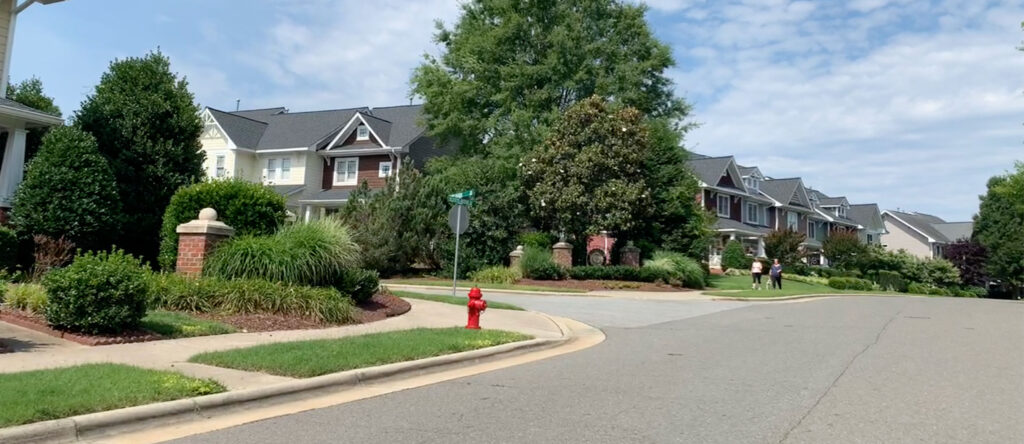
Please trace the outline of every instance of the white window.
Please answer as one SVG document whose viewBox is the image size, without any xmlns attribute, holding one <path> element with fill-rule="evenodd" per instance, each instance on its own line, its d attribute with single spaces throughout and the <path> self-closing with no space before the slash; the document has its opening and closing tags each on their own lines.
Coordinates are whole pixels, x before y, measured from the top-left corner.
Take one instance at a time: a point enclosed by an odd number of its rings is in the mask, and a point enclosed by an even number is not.
<svg viewBox="0 0 1024 444">
<path fill-rule="evenodd" d="M 792 231 L 797 231 L 798 227 L 799 216 L 798 213 L 792 212 L 787 212 L 787 228 Z"/>
<path fill-rule="evenodd" d="M 842 206 L 841 205 L 838 209 L 838 215 L 841 217 L 846 217 L 846 208 Z"/>
<path fill-rule="evenodd" d="M 388 161 L 388 162 L 379 162 L 378 176 L 382 178 L 386 177 L 390 177 L 392 170 L 392 162 Z"/>
<path fill-rule="evenodd" d="M 754 203 L 747 202 L 746 206 L 747 210 L 746 215 L 746 222 L 756 224 L 760 223 L 759 215 L 762 214 L 760 210 L 760 206 Z"/>
<path fill-rule="evenodd" d="M 816 239 L 816 224 L 814 221 L 808 220 L 807 225 L 807 237 L 809 238 Z"/>
<path fill-rule="evenodd" d="M 724 217 L 730 217 L 731 214 L 730 209 L 730 196 L 721 194 L 717 196 L 717 215 Z"/>
<path fill-rule="evenodd" d="M 282 158 L 280 162 L 280 172 L 279 176 L 281 180 L 286 180 L 290 179 L 290 170 L 291 158 Z"/>
<path fill-rule="evenodd" d="M 218 178 L 224 177 L 226 172 L 225 169 L 225 163 L 226 159 L 225 155 L 217 155 L 215 162 L 215 172 L 214 176 Z"/>
<path fill-rule="evenodd" d="M 368 140 L 369 138 L 369 132 L 368 128 L 364 125 L 361 125 L 357 127 L 357 139 L 355 140 Z"/>
<path fill-rule="evenodd" d="M 277 176 L 277 159 L 273 158 L 269 158 L 271 159 L 267 159 L 266 175 L 266 180 L 271 181 L 276 180 Z"/>
<path fill-rule="evenodd" d="M 333 185 L 355 185 L 357 182 L 358 158 L 339 158 L 335 160 L 334 177 Z"/>
</svg>

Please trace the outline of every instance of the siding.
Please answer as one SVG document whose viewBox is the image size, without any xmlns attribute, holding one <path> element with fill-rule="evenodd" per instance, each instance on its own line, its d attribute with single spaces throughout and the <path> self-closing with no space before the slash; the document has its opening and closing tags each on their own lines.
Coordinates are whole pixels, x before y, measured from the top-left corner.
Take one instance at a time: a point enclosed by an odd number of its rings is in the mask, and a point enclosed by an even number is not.
<svg viewBox="0 0 1024 444">
<path fill-rule="evenodd" d="M 282 159 L 286 158 L 290 159 L 290 172 L 288 181 L 279 179 L 272 181 L 274 185 L 299 185 L 303 184 L 305 179 L 306 157 L 308 153 L 304 152 L 286 152 L 284 153 L 269 153 L 257 155 L 256 170 L 259 171 L 259 180 L 267 184 L 271 181 L 266 181 L 267 173 L 267 163 L 268 159 L 276 159 L 279 169 Z"/>
<path fill-rule="evenodd" d="M 887 251 L 895 251 L 902 249 L 915 256 L 922 258 L 932 258 L 932 248 L 926 238 L 909 227 L 898 221 L 890 217 L 884 217 L 885 226 L 889 233 L 882 238 L 882 243 Z"/>
<path fill-rule="evenodd" d="M 355 189 L 365 180 L 371 189 L 381 189 L 385 187 L 387 178 L 381 178 L 378 174 L 380 162 L 388 162 L 392 160 L 389 155 L 368 155 L 366 156 L 352 156 L 358 157 L 357 184 L 355 185 L 333 186 L 333 179 L 336 158 L 330 158 L 324 168 L 322 175 L 321 185 L 323 189 Z"/>
</svg>

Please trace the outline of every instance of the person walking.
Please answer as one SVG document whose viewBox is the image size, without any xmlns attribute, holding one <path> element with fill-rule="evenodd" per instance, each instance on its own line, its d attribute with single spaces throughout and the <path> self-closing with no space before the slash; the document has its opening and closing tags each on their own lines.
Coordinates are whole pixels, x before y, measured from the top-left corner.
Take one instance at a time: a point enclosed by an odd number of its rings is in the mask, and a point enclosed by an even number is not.
<svg viewBox="0 0 1024 444">
<path fill-rule="evenodd" d="M 755 258 L 752 263 L 751 267 L 752 285 L 752 289 L 758 290 L 762 289 L 761 285 L 761 281 L 763 270 L 763 266 L 759 258 Z"/>
<path fill-rule="evenodd" d="M 772 289 L 778 288 L 780 291 L 782 288 L 782 265 L 780 264 L 778 259 L 774 259 L 774 262 L 770 269 L 770 276 L 772 285 Z"/>
</svg>

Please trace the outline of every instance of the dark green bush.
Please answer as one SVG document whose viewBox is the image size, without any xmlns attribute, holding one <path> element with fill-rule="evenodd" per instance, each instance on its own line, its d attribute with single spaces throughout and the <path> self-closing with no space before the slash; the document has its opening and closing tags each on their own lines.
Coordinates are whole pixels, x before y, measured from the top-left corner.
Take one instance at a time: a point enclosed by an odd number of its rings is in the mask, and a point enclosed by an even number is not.
<svg viewBox="0 0 1024 444">
<path fill-rule="evenodd" d="M 530 232 L 528 233 L 524 233 L 519 236 L 519 243 L 525 247 L 533 247 L 543 249 L 550 249 L 557 239 L 551 234 L 544 232 Z"/>
<path fill-rule="evenodd" d="M 549 262 L 538 265 L 532 268 L 529 275 L 524 274 L 528 278 L 538 280 L 564 280 L 567 276 L 567 272 L 565 268 L 553 262 Z"/>
<path fill-rule="evenodd" d="M 327 324 L 349 323 L 352 319 L 352 300 L 333 288 L 301 286 L 270 282 L 258 279 L 247 279 L 227 280 L 215 278 L 187 278 L 176 274 L 160 273 L 151 273 L 148 281 L 152 297 L 150 301 L 151 308 L 196 312 L 216 312 L 232 314 L 256 314 L 263 313 L 298 316 Z"/>
<path fill-rule="evenodd" d="M 146 271 L 139 260 L 118 249 L 113 252 L 87 253 L 77 256 L 69 266 L 49 272 L 43 277 L 43 284 L 49 297 L 49 302 L 45 311 L 46 319 L 51 326 L 61 330 L 78 331 L 91 334 L 118 333 L 137 328 L 141 319 L 145 316 L 149 290 Z"/>
<path fill-rule="evenodd" d="M 741 242 L 734 240 L 730 240 L 726 245 L 722 255 L 722 264 L 723 270 L 732 269 L 749 270 L 752 263 L 753 259 L 747 256 Z"/>
<path fill-rule="evenodd" d="M 175 230 L 178 225 L 196 219 L 200 210 L 208 207 L 217 210 L 219 220 L 234 228 L 239 236 L 273 234 L 285 220 L 285 198 L 267 186 L 238 179 L 219 179 L 195 184 L 179 189 L 171 199 L 164 213 L 161 232 L 159 263 L 162 270 L 173 270 L 177 254 L 178 235 Z"/>
<path fill-rule="evenodd" d="M 953 294 L 949 289 L 937 287 L 927 287 L 927 294 L 931 295 L 946 296 L 950 296 Z"/>
<path fill-rule="evenodd" d="M 550 251 L 536 247 L 525 247 L 523 255 L 520 260 L 520 266 L 524 278 L 540 280 L 560 280 L 565 278 L 567 274 L 566 270 L 559 265 L 554 263 L 552 259 L 552 254 Z"/>
<path fill-rule="evenodd" d="M 357 303 L 365 302 L 370 300 L 380 287 L 380 282 L 378 273 L 374 270 L 358 269 L 344 269 L 333 287 L 342 293 L 350 297 Z"/>
<path fill-rule="evenodd" d="M 966 294 L 961 297 L 968 297 L 983 298 L 988 296 L 988 292 L 986 288 L 982 287 L 975 286 L 965 287 L 960 290 L 971 295 Z"/>
<path fill-rule="evenodd" d="M 12 271 L 17 263 L 19 241 L 16 232 L 6 227 L 0 226 L 0 271 Z"/>
<path fill-rule="evenodd" d="M 644 268 L 662 269 L 669 273 L 670 279 L 666 282 L 674 281 L 687 288 L 700 289 L 704 288 L 707 275 L 700 263 L 689 257 L 681 253 L 662 251 L 656 251 L 651 259 L 645 262 Z"/>
<path fill-rule="evenodd" d="M 914 294 L 928 294 L 928 286 L 920 283 L 914 282 L 910 282 L 907 287 L 907 292 Z"/>
<path fill-rule="evenodd" d="M 821 276 L 820 271 L 820 267 L 814 267 L 810 266 L 802 262 L 798 262 L 785 267 L 787 274 L 791 274 L 803 276 L 811 276 L 813 272 L 816 276 Z M 770 267 L 771 263 L 766 261 L 762 263 L 767 267 Z"/>
<path fill-rule="evenodd" d="M 862 279 L 850 277 L 832 277 L 828 279 L 829 287 L 842 290 L 846 289 L 849 290 L 854 290 L 869 291 L 873 290 L 873 283 L 870 281 Z"/>
<path fill-rule="evenodd" d="M 886 270 L 879 270 L 875 278 L 875 282 L 884 290 L 892 291 L 905 292 L 907 291 L 907 283 L 899 273 Z"/>
<path fill-rule="evenodd" d="M 272 236 L 244 236 L 228 240 L 218 245 L 204 265 L 204 275 L 226 279 L 262 279 L 274 282 L 278 281 L 297 285 L 332 286 L 341 274 L 347 269 L 357 268 L 359 261 L 359 247 L 353 242 L 348 230 L 339 220 L 329 218 L 307 223 L 302 223 L 285 226 Z"/>
<path fill-rule="evenodd" d="M 643 282 L 651 282 L 642 280 L 639 268 L 624 266 L 580 266 L 569 269 L 569 277 L 578 280 L 613 280 Z"/>
<path fill-rule="evenodd" d="M 860 278 L 862 275 L 860 271 L 856 270 L 847 270 L 835 268 L 828 268 L 822 267 L 817 270 L 820 276 L 828 278 L 835 277 L 847 277 Z"/>
</svg>

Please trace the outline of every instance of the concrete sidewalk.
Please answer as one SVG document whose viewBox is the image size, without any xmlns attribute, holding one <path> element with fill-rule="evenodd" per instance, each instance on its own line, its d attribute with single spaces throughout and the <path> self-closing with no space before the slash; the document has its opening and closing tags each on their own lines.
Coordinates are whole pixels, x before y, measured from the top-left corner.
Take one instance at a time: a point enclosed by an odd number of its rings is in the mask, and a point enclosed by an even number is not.
<svg viewBox="0 0 1024 444">
<path fill-rule="evenodd" d="M 412 310 L 404 315 L 373 323 L 314 330 L 298 330 L 271 332 L 243 333 L 92 347 L 55 345 L 0 355 L 0 373 L 7 373 L 103 362 L 120 363 L 155 369 L 179 371 L 191 376 L 216 379 L 230 390 L 238 390 L 264 386 L 291 380 L 291 378 L 214 367 L 186 362 L 190 357 L 198 353 L 231 349 L 271 343 L 315 339 L 338 338 L 372 333 L 424 327 L 428 328 L 465 326 L 467 308 L 455 305 L 411 299 Z M 484 312 L 481 323 L 484 328 L 516 331 L 544 339 L 564 337 L 559 325 L 541 313 L 491 309 Z M 17 328 L 29 334 L 40 335 L 33 331 Z M 54 341 L 67 342 L 51 337 L 46 337 Z"/>
<path fill-rule="evenodd" d="M 597 290 L 579 293 L 559 292 L 548 292 L 508 289 L 497 289 L 481 288 L 486 300 L 488 293 L 503 294 L 512 294 L 546 296 L 593 297 L 601 297 L 621 299 L 646 300 L 683 301 L 698 300 L 715 300 L 715 296 L 707 295 L 698 290 L 672 291 L 609 290 Z M 390 289 L 443 295 L 450 294 L 450 288 L 436 286 L 383 283 L 384 286 Z M 469 288 L 458 287 L 458 291 L 460 296 L 469 291 Z"/>
</svg>

